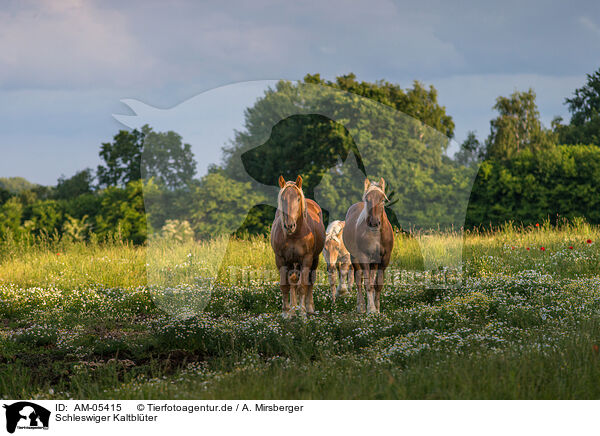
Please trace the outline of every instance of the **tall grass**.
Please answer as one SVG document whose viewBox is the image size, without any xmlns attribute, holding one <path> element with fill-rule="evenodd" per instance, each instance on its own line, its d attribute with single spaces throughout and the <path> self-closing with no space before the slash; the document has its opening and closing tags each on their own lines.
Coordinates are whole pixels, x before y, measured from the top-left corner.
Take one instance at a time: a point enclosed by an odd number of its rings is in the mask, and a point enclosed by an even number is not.
<svg viewBox="0 0 600 436">
<path fill-rule="evenodd" d="M 207 241 L 181 243 L 162 239 L 143 246 L 124 243 L 117 238 L 100 241 L 96 239 L 86 242 L 73 242 L 55 235 L 37 237 L 8 238 L 0 242 L 0 283 L 10 283 L 25 287 L 32 286 L 52 286 L 66 289 L 98 285 L 127 288 L 147 286 L 149 273 L 152 281 L 161 282 L 156 277 L 170 269 L 170 280 L 185 281 L 185 276 L 191 281 L 200 275 L 219 278 L 222 283 L 234 284 L 265 276 L 277 280 L 273 253 L 267 236 L 253 236 L 245 239 L 223 236 Z M 553 227 L 548 220 L 537 226 L 517 226 L 510 222 L 496 228 L 455 233 L 422 234 L 418 232 L 411 236 L 396 233 L 394 248 L 389 268 L 400 270 L 427 270 L 428 258 L 451 265 L 464 262 L 470 274 L 485 274 L 486 270 L 507 272 L 529 269 L 559 274 L 596 274 L 596 252 L 588 248 L 600 241 L 600 230 L 581 219 L 563 221 Z M 558 253 L 568 253 L 579 257 L 569 261 L 553 258 Z M 325 263 L 322 257 L 319 266 L 321 277 L 325 277 Z M 458 258 L 445 259 L 446 253 L 459 254 Z M 496 263 L 490 266 L 486 263 L 492 257 Z M 459 248 L 450 251 L 450 246 Z"/>
<path fill-rule="evenodd" d="M 203 242 L 178 243 L 160 239 L 142 247 L 111 240 L 76 243 L 56 237 L 8 239 L 0 243 L 0 398 L 543 398 L 600 398 L 599 346 L 600 342 L 600 229 L 578 220 L 553 226 L 548 222 L 526 227 L 508 223 L 498 228 L 460 233 L 397 235 L 389 271 L 426 270 L 428 256 L 452 264 L 446 247 L 459 243 L 464 276 L 461 286 L 437 289 L 409 279 L 395 282 L 391 271 L 383 292 L 381 315 L 357 315 L 353 298 L 339 299 L 334 306 L 324 281 L 314 291 L 317 315 L 307 320 L 280 318 L 281 298 L 276 275 L 262 274 L 275 269 L 268 237 L 243 239 L 223 237 Z M 190 319 L 176 319 L 162 312 L 149 284 L 192 283 L 200 277 L 212 277 L 213 290 L 203 310 Z"/>
</svg>

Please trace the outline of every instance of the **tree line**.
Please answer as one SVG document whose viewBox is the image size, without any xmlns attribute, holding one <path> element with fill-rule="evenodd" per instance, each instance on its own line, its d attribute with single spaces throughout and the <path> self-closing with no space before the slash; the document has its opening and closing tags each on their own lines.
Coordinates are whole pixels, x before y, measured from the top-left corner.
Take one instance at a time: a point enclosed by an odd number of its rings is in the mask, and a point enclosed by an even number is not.
<svg viewBox="0 0 600 436">
<path fill-rule="evenodd" d="M 21 178 L 0 179 L 0 238 L 47 235 L 77 240 L 93 238 L 117 238 L 143 244 L 150 233 L 202 238 L 221 233 L 257 234 L 268 233 L 275 209 L 267 201 L 279 173 L 289 180 L 302 173 L 307 197 L 319 196 L 326 205 L 326 212 L 336 219 L 343 218 L 348 198 L 360 198 L 360 188 L 339 181 L 345 178 L 361 178 L 375 163 L 381 176 L 391 179 L 390 212 L 398 227 L 406 227 L 407 223 L 433 223 L 447 219 L 449 223 L 460 221 L 457 198 L 447 188 L 450 183 L 468 184 L 466 168 L 478 169 L 464 220 L 466 227 L 497 225 L 509 220 L 527 225 L 546 219 L 585 217 L 590 223 L 600 223 L 600 96 L 600 69 L 565 101 L 571 115 L 569 122 L 556 118 L 548 128 L 542 125 L 532 89 L 497 98 L 488 136 L 480 139 L 471 131 L 457 153 L 448 157 L 447 139 L 454 137 L 455 122 L 438 101 L 436 89 L 415 81 L 408 89 L 387 81 L 365 82 L 350 74 L 328 81 L 316 74 L 307 76 L 298 84 L 282 81 L 269 90 L 246 112 L 244 130 L 236 132 L 230 146 L 224 148 L 222 164 L 211 166 L 206 174 L 198 176 L 192 148 L 175 132 L 156 132 L 149 126 L 130 131 L 121 130 L 108 142 L 101 144 L 99 153 L 102 163 L 95 169 L 86 168 L 69 177 L 60 177 L 54 186 L 34 185 Z M 302 86 L 314 86 L 341 91 L 344 105 L 330 106 L 331 97 L 315 96 L 315 107 L 340 119 L 352 119 L 354 110 L 378 114 L 342 124 L 320 113 L 301 113 L 270 124 L 274 107 L 285 112 L 306 105 Z M 408 116 L 404 121 L 393 120 L 394 115 L 353 100 L 354 94 Z M 355 139 L 369 131 L 368 147 L 360 148 Z M 414 204 L 421 202 L 428 203 L 426 212 Z"/>
</svg>

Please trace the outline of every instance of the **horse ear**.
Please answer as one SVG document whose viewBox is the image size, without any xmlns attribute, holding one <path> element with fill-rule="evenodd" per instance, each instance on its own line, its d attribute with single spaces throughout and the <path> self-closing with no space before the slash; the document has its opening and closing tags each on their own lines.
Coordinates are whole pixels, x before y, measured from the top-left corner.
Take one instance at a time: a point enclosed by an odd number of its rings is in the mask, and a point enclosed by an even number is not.
<svg viewBox="0 0 600 436">
<path fill-rule="evenodd" d="M 379 185 L 380 184 L 381 189 L 385 194 L 385 181 L 382 176 L 380 179 Z"/>
<path fill-rule="evenodd" d="M 302 177 L 299 175 L 298 175 L 295 183 L 299 189 L 300 188 L 302 187 Z"/>
<path fill-rule="evenodd" d="M 369 187 L 371 182 L 370 182 L 368 178 L 366 178 L 364 184 L 364 191 L 366 192 Z"/>
<path fill-rule="evenodd" d="M 278 181 L 280 188 L 283 188 L 285 185 L 285 180 L 281 174 Z"/>
</svg>

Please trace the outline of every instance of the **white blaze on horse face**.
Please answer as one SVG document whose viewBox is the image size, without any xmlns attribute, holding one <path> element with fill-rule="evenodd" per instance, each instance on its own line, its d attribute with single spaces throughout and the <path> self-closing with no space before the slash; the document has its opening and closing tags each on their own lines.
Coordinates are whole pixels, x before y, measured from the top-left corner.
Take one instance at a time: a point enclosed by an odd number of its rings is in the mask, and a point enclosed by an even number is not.
<svg viewBox="0 0 600 436">
<path fill-rule="evenodd" d="M 283 232 L 288 234 L 293 234 L 296 229 L 296 222 L 300 216 L 306 219 L 306 205 L 303 192 L 298 185 L 298 181 L 294 182 L 284 182 L 281 176 L 280 179 L 280 186 L 283 185 L 278 195 L 278 210 L 280 215 L 280 219 Z M 290 188 L 295 190 L 298 193 L 297 204 L 290 204 L 292 212 L 295 216 L 288 214 L 284 209 L 283 195 Z M 288 197 L 288 201 L 293 202 L 297 200 L 290 200 Z M 288 228 L 289 224 L 292 227 Z M 301 178 L 300 180 L 300 186 L 301 184 Z"/>
<path fill-rule="evenodd" d="M 372 232 L 379 232 L 379 227 L 383 221 L 382 217 L 384 210 L 384 202 L 388 200 L 388 199 L 384 191 L 385 183 L 382 177 L 379 183 L 373 183 L 366 179 L 365 182 L 365 190 L 362 199 L 364 207 L 357 221 L 357 224 L 366 221 L 369 228 Z M 374 200 L 371 198 L 369 202 L 366 197 L 373 191 L 380 193 L 382 197 L 379 203 L 374 204 Z M 369 218 L 380 214 L 382 215 L 377 217 L 380 224 L 373 227 L 370 226 Z"/>
</svg>

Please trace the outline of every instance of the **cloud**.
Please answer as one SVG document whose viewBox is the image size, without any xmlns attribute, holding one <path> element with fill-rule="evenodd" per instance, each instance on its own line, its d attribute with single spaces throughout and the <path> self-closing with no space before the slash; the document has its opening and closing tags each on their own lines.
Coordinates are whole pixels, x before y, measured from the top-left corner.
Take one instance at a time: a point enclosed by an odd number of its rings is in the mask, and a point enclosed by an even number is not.
<svg viewBox="0 0 600 436">
<path fill-rule="evenodd" d="M 342 2 L 233 2 L 226 8 L 219 2 L 147 3 L 133 3 L 110 7 L 103 3 L 70 0 L 65 2 L 25 3 L 0 14 L 0 86 L 4 88 L 27 87 L 88 87 L 109 86 L 127 88 L 143 86 L 156 88 L 183 81 L 196 83 L 201 80 L 210 87 L 241 80 L 278 78 L 299 79 L 308 72 L 318 71 L 330 76 L 351 71 L 381 78 L 384 71 L 407 74 L 416 70 L 454 69 L 464 66 L 464 59 L 450 40 L 436 36 L 433 19 L 414 13 L 411 8 L 383 0 L 372 2 L 360 0 L 350 5 Z"/>
<path fill-rule="evenodd" d="M 497 5 L 469 0 L 458 2 L 423 0 L 418 4 L 401 0 L 305 1 L 284 2 L 273 0 L 240 1 L 145 1 L 77 0 L 31 2 L 26 0 L 4 4 L 0 12 L 0 117 L 4 121 L 0 138 L 1 147 L 30 143 L 44 150 L 47 134 L 54 148 L 66 160 L 78 144 L 74 139 L 62 146 L 58 136 L 85 135 L 86 158 L 96 160 L 99 143 L 109 140 L 119 127 L 109 114 L 121 111 L 120 99 L 134 98 L 164 109 L 210 89 L 236 82 L 282 78 L 296 81 L 308 73 L 319 73 L 327 79 L 353 71 L 360 80 L 384 79 L 408 88 L 414 78 L 439 89 L 439 100 L 456 121 L 459 142 L 467 130 L 476 130 L 481 138 L 487 135 L 495 97 L 532 86 L 536 91 L 543 121 L 547 126 L 554 115 L 568 116 L 562 101 L 585 82 L 584 74 L 598 69 L 598 24 L 594 18 L 600 15 L 600 3 L 586 2 L 546 4 L 538 0 L 527 2 L 509 0 Z M 61 173 L 47 166 L 44 177 L 53 181 Z M 23 165 L 21 173 L 28 175 L 32 168 Z M 82 153 L 80 167 L 87 166 Z"/>
<path fill-rule="evenodd" d="M 583 17 L 579 17 L 579 21 L 584 27 L 585 28 L 597 36 L 600 36 L 600 27 L 593 22 L 590 18 L 586 16 L 581 16 Z"/>
<path fill-rule="evenodd" d="M 138 73 L 151 68 L 153 61 L 144 54 L 135 39 L 130 35 L 127 18 L 116 10 L 100 9 L 92 3 L 76 0 L 57 2 L 19 3 L 20 9 L 0 12 L 0 86 L 4 88 L 27 87 L 65 87 L 82 86 L 93 87 L 99 83 L 124 86 L 131 85 Z"/>
</svg>

